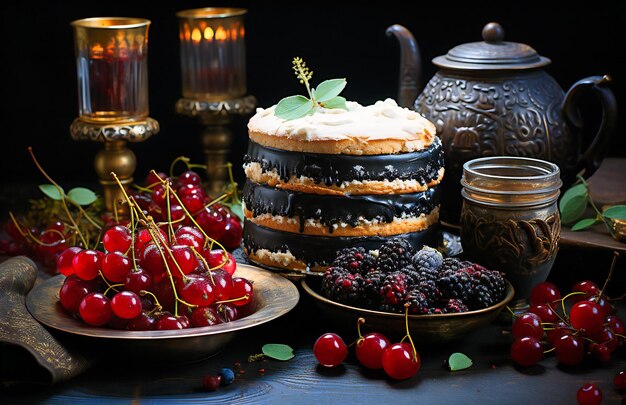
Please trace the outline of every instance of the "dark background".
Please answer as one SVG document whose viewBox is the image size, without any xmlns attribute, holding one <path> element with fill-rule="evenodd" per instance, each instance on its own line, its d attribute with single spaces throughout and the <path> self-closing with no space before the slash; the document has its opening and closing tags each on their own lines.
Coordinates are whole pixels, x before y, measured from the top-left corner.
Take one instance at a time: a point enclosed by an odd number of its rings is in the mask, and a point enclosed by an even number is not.
<svg viewBox="0 0 626 405">
<path fill-rule="evenodd" d="M 176 156 L 186 155 L 199 163 L 203 160 L 198 138 L 202 128 L 196 120 L 175 114 L 174 106 L 181 93 L 176 10 L 209 6 L 241 6 L 249 9 L 246 21 L 248 72 L 248 93 L 256 96 L 260 106 L 270 106 L 284 96 L 305 92 L 290 71 L 292 56 L 302 56 L 315 72 L 314 83 L 330 78 L 347 77 L 348 85 L 343 94 L 348 98 L 366 104 L 388 97 L 396 97 L 399 62 L 399 47 L 395 39 L 385 37 L 385 28 L 394 23 L 403 24 L 413 32 L 420 45 L 424 62 L 424 80 L 428 80 L 436 71 L 430 60 L 460 43 L 480 40 L 481 29 L 488 21 L 498 21 L 505 27 L 507 40 L 527 43 L 553 61 L 548 70 L 565 89 L 584 76 L 611 74 L 622 117 L 626 103 L 625 71 L 623 62 L 626 40 L 626 16 L 623 6 L 613 6 L 607 1 L 582 5 L 572 2 L 501 2 L 495 3 L 468 1 L 461 6 L 446 2 L 381 2 L 360 6 L 303 2 L 299 5 L 273 5 L 250 1 L 212 3 L 205 1 L 172 1 L 160 3 L 143 1 L 85 1 L 18 2 L 2 5 L 3 103 L 2 145 L 0 155 L 3 190 L 13 183 L 44 181 L 29 159 L 26 149 L 30 144 L 50 174 L 61 182 L 96 182 L 92 167 L 93 157 L 100 147 L 96 143 L 71 141 L 68 127 L 77 114 L 76 77 L 71 20 L 97 16 L 145 17 L 151 20 L 149 53 L 150 115 L 161 123 L 161 133 L 146 142 L 130 146 L 138 156 L 137 180 L 143 179 L 150 168 L 165 170 Z M 237 168 L 237 178 L 242 178 L 241 161 L 247 140 L 244 117 L 233 122 L 234 141 L 231 159 Z M 612 140 L 610 156 L 626 156 L 625 126 L 622 119 Z M 598 111 L 590 101 L 587 122 L 593 124 Z"/>
</svg>

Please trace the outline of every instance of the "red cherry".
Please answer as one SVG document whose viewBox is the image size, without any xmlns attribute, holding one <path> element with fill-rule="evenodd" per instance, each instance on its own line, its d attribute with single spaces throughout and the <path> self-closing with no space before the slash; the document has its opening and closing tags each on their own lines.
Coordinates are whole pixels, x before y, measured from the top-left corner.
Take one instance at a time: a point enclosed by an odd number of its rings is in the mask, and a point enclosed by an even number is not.
<svg viewBox="0 0 626 405">
<path fill-rule="evenodd" d="M 207 235 L 213 239 L 218 240 L 224 235 L 226 226 L 226 221 L 220 213 L 213 209 L 213 207 L 207 207 L 202 210 L 196 214 L 195 219 L 196 221 L 204 231 Z"/>
<path fill-rule="evenodd" d="M 577 391 L 577 401 L 579 405 L 600 405 L 602 401 L 602 393 L 600 389 L 594 384 L 586 384 Z"/>
<path fill-rule="evenodd" d="M 231 217 L 227 222 L 224 235 L 220 238 L 220 242 L 226 249 L 231 250 L 238 248 L 241 243 L 242 239 L 242 229 L 241 222 L 235 217 Z"/>
<path fill-rule="evenodd" d="M 554 329 L 547 332 L 547 341 L 551 347 L 554 347 L 560 338 L 565 335 L 571 334 L 574 332 L 565 322 L 560 322 L 555 325 Z"/>
<path fill-rule="evenodd" d="M 180 279 L 176 280 L 176 287 L 181 299 L 190 304 L 199 306 L 200 307 L 205 307 L 213 303 L 215 296 L 210 279 L 202 275 L 190 274 L 184 279 Z"/>
<path fill-rule="evenodd" d="M 608 348 L 605 344 L 591 343 L 588 346 L 590 354 L 594 356 L 597 360 L 603 363 L 608 363 L 611 357 L 611 353 Z"/>
<path fill-rule="evenodd" d="M 415 353 L 411 345 L 407 343 L 396 343 L 391 345 L 383 352 L 382 359 L 383 370 L 391 377 L 398 380 L 401 380 L 409 378 L 415 375 L 419 370 L 421 366 L 421 360 L 419 354 Z"/>
<path fill-rule="evenodd" d="M 127 256 L 118 251 L 114 251 L 105 255 L 105 256 L 102 262 L 102 272 L 106 278 L 110 281 L 117 283 L 123 282 L 126 278 L 126 276 L 131 269 L 131 262 Z"/>
<path fill-rule="evenodd" d="M 380 333 L 375 332 L 367 334 L 357 341 L 355 350 L 357 358 L 361 364 L 370 369 L 379 369 L 383 368 L 382 359 L 383 352 L 390 346 L 390 341 L 385 336 Z"/>
<path fill-rule="evenodd" d="M 614 388 L 620 393 L 626 393 L 626 372 L 624 371 L 619 371 L 615 376 L 613 381 L 614 385 Z"/>
<path fill-rule="evenodd" d="M 582 360 L 585 354 L 584 349 L 583 341 L 579 338 L 572 335 L 564 335 L 555 343 L 555 355 L 559 362 L 565 365 L 572 366 L 579 364 Z"/>
<path fill-rule="evenodd" d="M 171 257 L 168 252 L 166 255 L 169 268 L 173 276 L 177 278 L 181 278 L 185 275 L 189 274 L 198 267 L 198 259 L 192 251 L 189 246 L 181 245 L 175 245 L 170 248 L 172 255 Z M 175 259 L 176 263 L 173 263 Z M 177 262 L 178 266 L 175 266 Z"/>
<path fill-rule="evenodd" d="M 236 262 L 234 256 L 230 252 L 226 252 L 220 249 L 216 249 L 209 251 L 203 251 L 202 253 L 211 269 L 217 269 L 219 268 L 224 270 L 232 276 L 236 270 Z"/>
<path fill-rule="evenodd" d="M 233 286 L 232 279 L 231 275 L 227 272 L 221 269 L 216 270 L 211 272 L 215 294 L 215 301 L 222 301 L 227 300 L 234 296 L 233 293 Z"/>
<path fill-rule="evenodd" d="M 104 233 L 103 240 L 103 244 L 107 252 L 111 252 L 118 251 L 123 253 L 127 252 L 131 245 L 132 240 L 131 233 L 130 229 L 124 226 L 116 225 L 109 229 Z"/>
<path fill-rule="evenodd" d="M 156 322 L 155 329 L 160 330 L 169 330 L 184 329 L 189 326 L 189 322 L 187 317 L 183 315 L 175 316 L 169 313 L 165 312 L 160 316 Z"/>
<path fill-rule="evenodd" d="M 142 311 L 138 316 L 132 319 L 128 320 L 127 325 L 128 330 L 140 331 L 147 330 L 151 330 L 155 329 L 156 320 L 153 316 L 144 311 Z"/>
<path fill-rule="evenodd" d="M 624 335 L 625 333 L 625 328 L 623 323 L 620 318 L 614 315 L 610 315 L 606 317 L 605 318 L 605 325 L 610 327 L 614 332 L 620 335 Z"/>
<path fill-rule="evenodd" d="M 215 305 L 215 309 L 219 319 L 223 323 L 231 322 L 239 318 L 239 312 L 236 306 L 231 303 L 223 303 Z"/>
<path fill-rule="evenodd" d="M 557 321 L 558 317 L 551 305 L 547 304 L 538 304 L 530 307 L 527 311 L 535 314 L 539 316 L 539 317 L 543 323 L 553 323 Z"/>
<path fill-rule="evenodd" d="M 110 300 L 100 292 L 93 292 L 86 295 L 81 302 L 79 306 L 79 312 L 82 319 L 87 323 L 94 326 L 100 326 L 104 325 L 110 321 L 113 314 L 111 308 Z"/>
<path fill-rule="evenodd" d="M 162 256 L 161 251 L 157 245 L 152 243 L 146 245 L 145 249 L 141 258 L 141 266 L 152 275 L 154 281 L 158 281 L 163 273 L 167 272 L 166 271 L 165 263 Z M 172 269 L 177 271 L 177 269 Z"/>
<path fill-rule="evenodd" d="M 237 306 L 242 306 L 247 304 L 253 300 L 253 287 L 252 283 L 248 280 L 244 278 L 238 277 L 234 277 L 232 280 L 233 289 L 232 287 L 231 297 L 238 300 L 231 302 Z"/>
<path fill-rule="evenodd" d="M 348 352 L 346 345 L 341 337 L 334 333 L 326 333 L 317 339 L 313 347 L 313 353 L 320 364 L 326 367 L 334 367 L 342 363 L 346 357 Z"/>
<path fill-rule="evenodd" d="M 75 255 L 72 260 L 72 265 L 77 276 L 84 280 L 91 280 L 97 277 L 101 268 L 101 256 L 97 251 L 91 250 L 83 250 Z"/>
<path fill-rule="evenodd" d="M 60 273 L 66 276 L 74 274 L 74 269 L 72 263 L 74 256 L 82 250 L 80 247 L 73 246 L 66 249 L 57 257 L 57 268 Z"/>
<path fill-rule="evenodd" d="M 518 317 L 513 324 L 512 330 L 512 334 L 514 338 L 520 338 L 528 336 L 541 340 L 543 334 L 543 330 L 540 317 L 536 314 L 531 312 L 527 312 Z"/>
<path fill-rule="evenodd" d="M 601 295 L 598 295 L 587 298 L 586 301 L 592 302 L 596 304 L 600 307 L 600 312 L 603 318 L 604 317 L 608 316 L 615 311 L 612 305 L 607 301 L 605 296 Z"/>
<path fill-rule="evenodd" d="M 530 305 L 547 304 L 554 306 L 554 302 L 560 299 L 561 295 L 557 287 L 552 283 L 547 282 L 543 282 L 536 285 L 532 290 L 530 300 Z"/>
<path fill-rule="evenodd" d="M 176 244 L 192 246 L 199 252 L 203 246 L 205 242 L 205 238 L 201 231 L 194 227 L 188 226 L 184 226 L 175 231 Z M 187 242 L 183 242 L 178 239 L 187 238 L 191 239 L 191 243 Z"/>
<path fill-rule="evenodd" d="M 162 183 L 162 179 L 167 179 L 168 177 L 166 173 L 162 172 L 157 172 L 156 174 L 152 172 L 150 172 L 144 181 L 144 187 L 153 189 L 157 186 L 161 185 Z"/>
<path fill-rule="evenodd" d="M 140 267 L 138 267 L 137 270 L 132 270 L 127 273 L 124 282 L 126 290 L 131 291 L 137 294 L 140 294 L 141 290 L 148 290 L 152 284 L 152 275 L 148 272 Z"/>
<path fill-rule="evenodd" d="M 519 365 L 524 366 L 531 366 L 538 363 L 543 358 L 543 352 L 541 344 L 539 340 L 535 338 L 526 336 L 528 337 L 517 338 L 512 344 L 510 354 L 513 361 Z"/>
<path fill-rule="evenodd" d="M 118 293 L 114 296 L 111 301 L 111 308 L 114 314 L 119 317 L 123 319 L 131 319 L 136 317 L 140 315 L 142 307 L 141 306 L 141 302 L 139 296 L 133 292 L 129 291 L 123 291 Z"/>
<path fill-rule="evenodd" d="M 198 307 L 193 310 L 190 321 L 193 327 L 202 327 L 215 325 L 221 323 L 220 319 L 215 308 L 213 307 Z"/>
<path fill-rule="evenodd" d="M 596 283 L 588 280 L 584 280 L 575 284 L 572 289 L 572 292 L 582 292 L 586 294 L 578 294 L 571 296 L 572 303 L 575 303 L 583 300 L 595 295 L 599 294 L 600 290 Z"/>
<path fill-rule="evenodd" d="M 608 348 L 609 352 L 615 351 L 619 345 L 619 337 L 617 337 L 612 329 L 608 326 L 604 326 L 599 332 L 594 333 L 591 337 L 596 343 L 604 344 Z"/>
<path fill-rule="evenodd" d="M 589 301 L 582 301 L 573 305 L 570 311 L 570 321 L 572 326 L 577 329 L 584 329 L 587 334 L 593 334 L 597 332 L 601 329 L 604 318 L 601 307 L 597 304 Z"/>
<path fill-rule="evenodd" d="M 73 275 L 66 278 L 59 292 L 59 296 L 61 304 L 66 310 L 72 313 L 76 313 L 79 312 L 79 306 L 84 297 L 91 292 L 95 291 L 97 284 L 95 281 L 88 281 L 82 280 L 76 276 Z"/>
<path fill-rule="evenodd" d="M 199 175 L 195 172 L 191 170 L 188 170 L 181 174 L 178 178 L 178 180 L 179 184 L 184 185 L 189 185 L 200 186 L 202 182 L 202 181 Z"/>
</svg>

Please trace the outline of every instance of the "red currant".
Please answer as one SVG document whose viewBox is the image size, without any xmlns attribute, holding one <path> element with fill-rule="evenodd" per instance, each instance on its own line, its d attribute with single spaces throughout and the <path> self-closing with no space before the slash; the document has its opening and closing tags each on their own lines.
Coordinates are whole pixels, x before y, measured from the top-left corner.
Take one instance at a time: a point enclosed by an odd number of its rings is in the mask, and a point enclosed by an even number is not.
<svg viewBox="0 0 626 405">
<path fill-rule="evenodd" d="M 547 304 L 553 306 L 553 303 L 561 298 L 561 295 L 558 289 L 554 284 L 548 282 L 544 282 L 536 285 L 533 289 L 531 293 L 530 301 L 530 305 Z"/>
<path fill-rule="evenodd" d="M 382 334 L 374 332 L 366 335 L 357 341 L 355 350 L 357 358 L 361 364 L 370 369 L 380 369 L 383 367 L 382 358 L 383 353 L 390 344 L 389 340 Z"/>
<path fill-rule="evenodd" d="M 600 405 L 602 401 L 602 393 L 600 389 L 594 384 L 586 384 L 577 391 L 577 401 L 579 405 Z"/>
<path fill-rule="evenodd" d="M 326 333 L 318 338 L 313 347 L 313 353 L 320 364 L 326 367 L 334 367 L 342 363 L 346 357 L 348 352 L 346 345 L 341 337 L 334 333 Z"/>
<path fill-rule="evenodd" d="M 513 324 L 512 330 L 512 334 L 514 338 L 519 338 L 528 336 L 533 337 L 540 340 L 543 335 L 543 330 L 540 317 L 536 314 L 531 312 L 527 312 L 518 317 Z"/>
<path fill-rule="evenodd" d="M 141 306 L 141 302 L 139 296 L 133 292 L 129 291 L 123 291 L 118 293 L 114 296 L 111 301 L 111 308 L 114 314 L 119 317 L 123 319 L 131 319 L 136 317 L 140 315 L 142 307 Z"/>
<path fill-rule="evenodd" d="M 415 375 L 419 370 L 421 366 L 421 360 L 419 354 L 415 353 L 411 345 L 407 343 L 395 343 L 386 348 L 382 356 L 382 363 L 384 371 L 392 378 L 399 380 L 407 379 Z"/>
<path fill-rule="evenodd" d="M 101 326 L 109 322 L 113 314 L 111 308 L 110 300 L 100 292 L 93 292 L 86 295 L 81 302 L 79 306 L 79 312 L 82 319 L 88 324 L 96 326 Z"/>
<path fill-rule="evenodd" d="M 531 366 L 538 363 L 543 358 L 543 352 L 541 344 L 539 340 L 533 337 L 527 337 L 518 338 L 512 343 L 510 354 L 513 361 L 519 365 L 524 366 Z"/>
</svg>

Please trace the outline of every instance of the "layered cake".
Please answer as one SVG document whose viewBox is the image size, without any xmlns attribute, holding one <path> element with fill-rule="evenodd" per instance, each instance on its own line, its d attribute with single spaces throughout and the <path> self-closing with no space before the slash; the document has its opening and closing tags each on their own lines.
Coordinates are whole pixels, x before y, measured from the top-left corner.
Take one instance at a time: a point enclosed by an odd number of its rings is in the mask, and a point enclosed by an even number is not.
<svg viewBox="0 0 626 405">
<path fill-rule="evenodd" d="M 388 99 L 366 107 L 354 102 L 346 102 L 347 110 L 318 108 L 312 114 L 292 120 L 284 120 L 275 115 L 275 106 L 265 109 L 259 108 L 248 124 L 250 143 L 243 163 L 247 179 L 244 189 L 244 248 L 250 260 L 262 265 L 292 270 L 323 270 L 334 257 L 337 250 L 358 245 L 370 250 L 376 249 L 390 237 L 407 238 L 416 248 L 433 243 L 439 208 L 439 184 L 444 176 L 442 143 L 435 135 L 435 126 L 418 113 L 398 106 L 394 100 Z"/>
</svg>

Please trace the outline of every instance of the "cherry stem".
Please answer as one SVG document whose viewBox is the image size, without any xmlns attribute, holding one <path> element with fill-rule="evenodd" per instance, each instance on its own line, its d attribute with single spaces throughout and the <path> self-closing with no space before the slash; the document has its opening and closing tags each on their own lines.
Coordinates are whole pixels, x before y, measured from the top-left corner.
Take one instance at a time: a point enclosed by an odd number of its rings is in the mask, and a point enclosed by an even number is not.
<svg viewBox="0 0 626 405">
<path fill-rule="evenodd" d="M 108 288 L 105 290 L 104 295 L 106 295 L 109 290 L 112 289 L 117 292 L 119 291 L 114 288 L 116 287 L 123 286 L 123 284 L 116 284 L 114 285 L 110 284 L 106 278 L 101 271 L 98 271 L 98 273 L 107 286 Z"/>
<path fill-rule="evenodd" d="M 189 162 L 191 160 L 187 157 L 183 156 L 180 156 L 175 159 L 174 159 L 170 165 L 169 171 L 170 177 L 175 177 L 173 173 L 175 165 L 180 161 L 184 162 L 186 165 L 188 170 L 191 170 Z"/>
<path fill-rule="evenodd" d="M 413 352 L 413 360 L 417 362 L 417 352 L 413 341 L 410 335 L 410 333 L 408 323 L 408 310 L 410 305 L 406 302 L 404 306 L 405 308 L 405 325 L 407 334 L 405 335 L 407 336 L 411 344 Z"/>
<path fill-rule="evenodd" d="M 600 291 L 599 296 L 602 296 L 608 284 L 612 277 L 615 266 L 618 259 L 620 255 L 618 251 L 613 251 L 613 256 L 610 268 L 609 273 L 601 290 Z"/>
<path fill-rule="evenodd" d="M 585 294 L 584 292 L 580 292 L 576 291 L 578 292 L 572 292 L 563 297 L 560 301 L 561 301 L 561 305 L 563 313 L 564 316 L 567 317 L 567 314 L 565 306 L 565 300 L 572 296 L 576 295 Z"/>
<path fill-rule="evenodd" d="M 247 294 L 243 296 L 242 297 L 225 300 L 219 301 L 215 301 L 215 304 L 221 304 L 245 300 L 249 299 L 249 295 Z"/>
<path fill-rule="evenodd" d="M 132 184 L 132 187 L 137 189 L 137 190 L 149 193 L 152 193 L 153 190 L 149 188 L 140 186 L 136 184 Z M 153 186 L 158 184 L 159 183 L 155 183 L 155 184 L 149 186 Z"/>
<path fill-rule="evenodd" d="M 116 224 L 117 223 L 119 223 L 118 212 L 117 203 L 117 199 L 113 199 L 113 211 Z"/>
<path fill-rule="evenodd" d="M 117 284 L 109 285 L 109 287 L 105 290 L 106 291 L 102 294 L 106 296 L 106 295 L 109 291 L 109 290 L 113 289 L 114 291 L 119 292 L 115 287 L 120 287 L 124 285 L 123 283 L 119 283 L 121 284 Z"/>
<path fill-rule="evenodd" d="M 166 187 L 166 196 L 167 212 L 168 224 L 169 236 L 170 244 L 175 238 L 175 236 L 172 224 L 171 211 L 171 206 L 169 197 L 170 195 L 170 187 Z M 168 181 L 166 180 L 165 179 L 164 183 Z"/>
<path fill-rule="evenodd" d="M 115 173 L 111 172 L 110 174 L 114 179 L 117 183 L 126 201 L 129 206 L 129 210 L 131 218 L 131 249 L 133 261 L 133 266 L 136 272 L 138 271 L 136 263 L 135 250 L 135 238 L 136 222 L 135 217 L 136 211 L 138 206 L 135 200 L 130 198 L 127 193 L 124 187 Z"/>
<path fill-rule="evenodd" d="M 518 316 L 519 315 L 515 314 L 513 310 L 512 310 L 507 304 L 506 309 L 509 311 L 513 318 L 517 318 Z"/>
<path fill-rule="evenodd" d="M 207 261 L 206 260 L 199 252 L 197 252 L 194 246 L 190 246 L 191 249 L 196 257 L 201 260 L 204 265 L 206 268 L 210 278 L 211 282 L 215 285 L 215 282 L 211 271 Z M 223 262 L 222 265 L 223 267 Z"/>
<path fill-rule="evenodd" d="M 69 207 L 67 206 L 65 194 L 62 188 L 50 177 L 37 160 L 31 147 L 29 145 L 28 151 L 34 163 L 39 170 L 48 181 L 56 188 L 59 195 L 61 197 L 62 205 L 70 221 L 75 228 L 84 246 L 87 248 L 88 246 L 87 242 L 70 212 Z"/>
<path fill-rule="evenodd" d="M 361 317 L 357 319 L 357 328 L 359 339 L 363 339 L 363 337 L 361 333 L 360 326 L 365 323 L 365 319 Z"/>
<path fill-rule="evenodd" d="M 154 299 L 155 303 L 155 308 L 150 313 L 157 311 L 159 311 L 163 308 L 155 294 L 147 290 L 140 290 L 140 292 L 139 292 L 141 296 L 149 295 L 150 296 Z"/>
<path fill-rule="evenodd" d="M 549 353 L 555 350 L 555 347 L 552 347 L 552 348 L 542 352 L 545 354 Z"/>
<path fill-rule="evenodd" d="M 626 298 L 626 294 L 623 294 L 623 295 L 613 298 L 607 298 L 608 301 L 618 301 L 623 299 Z"/>
</svg>

